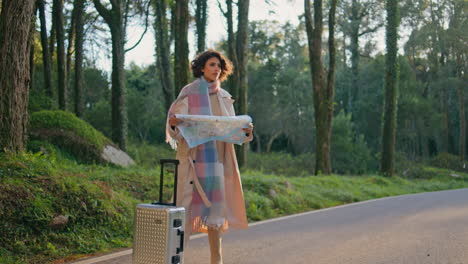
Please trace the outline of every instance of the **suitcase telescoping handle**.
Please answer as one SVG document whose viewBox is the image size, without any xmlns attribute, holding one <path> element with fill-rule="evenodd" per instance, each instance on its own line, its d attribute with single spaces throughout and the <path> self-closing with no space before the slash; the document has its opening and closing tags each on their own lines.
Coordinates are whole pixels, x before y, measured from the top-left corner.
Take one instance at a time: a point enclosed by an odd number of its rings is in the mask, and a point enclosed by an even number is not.
<svg viewBox="0 0 468 264">
<path fill-rule="evenodd" d="M 179 160 L 175 159 L 160 159 L 161 166 L 160 181 L 159 200 L 156 204 L 174 206 L 176 206 L 177 197 L 177 193 L 178 169 Z M 174 189 L 173 198 L 173 203 L 163 203 L 162 197 L 163 195 L 163 187 L 164 169 L 164 165 L 168 163 L 171 163 L 175 165 Z"/>
</svg>

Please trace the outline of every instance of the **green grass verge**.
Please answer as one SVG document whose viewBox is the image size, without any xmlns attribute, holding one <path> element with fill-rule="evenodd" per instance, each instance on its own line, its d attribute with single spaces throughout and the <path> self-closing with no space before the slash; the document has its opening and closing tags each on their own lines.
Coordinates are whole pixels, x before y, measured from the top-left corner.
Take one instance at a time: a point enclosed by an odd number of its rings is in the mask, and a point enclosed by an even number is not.
<svg viewBox="0 0 468 264">
<path fill-rule="evenodd" d="M 468 187 L 468 174 L 457 173 L 458 177 L 449 176 L 454 173 L 445 169 L 426 168 L 436 175 L 429 179 L 412 179 L 397 177 L 389 178 L 377 175 L 361 176 L 350 176 L 334 175 L 326 176 L 292 177 L 279 176 L 271 174 L 264 174 L 253 171 L 245 171 L 242 178 L 245 194 L 245 203 L 249 221 L 257 221 L 280 216 L 356 202 L 391 196 L 414 193 L 462 188 Z"/>
<path fill-rule="evenodd" d="M 0 154 L 0 263 L 50 263 L 56 260 L 131 246 L 132 240 L 134 207 L 137 203 L 151 201 L 157 196 L 159 169 L 154 161 L 158 156 L 167 157 L 174 154 L 168 150 L 149 147 L 131 146 L 130 151 L 142 165 L 125 168 L 97 165 L 83 165 L 71 160 L 59 150 L 50 152 L 50 156 L 26 153 L 17 155 L 9 154 Z M 375 175 L 365 176 L 307 176 L 301 171 L 301 177 L 280 176 L 247 169 L 242 172 L 242 176 L 247 214 L 250 222 L 332 206 L 394 195 L 468 187 L 468 174 L 456 172 L 459 177 L 452 177 L 453 171 L 421 166 L 415 166 L 417 172 L 405 174 L 418 178 L 403 178 L 399 177 L 387 178 Z M 50 226 L 51 221 L 57 214 L 69 217 L 69 223 L 61 228 Z M 170 179 L 165 179 L 168 184 L 166 199 L 170 196 Z M 151 159 L 146 158 L 154 152 L 159 152 Z"/>
</svg>

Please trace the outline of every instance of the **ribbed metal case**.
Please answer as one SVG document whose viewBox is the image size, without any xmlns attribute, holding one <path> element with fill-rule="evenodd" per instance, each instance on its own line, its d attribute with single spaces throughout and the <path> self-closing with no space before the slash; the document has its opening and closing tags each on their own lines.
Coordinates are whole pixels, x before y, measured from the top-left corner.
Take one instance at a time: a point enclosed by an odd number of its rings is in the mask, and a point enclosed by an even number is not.
<svg viewBox="0 0 468 264">
<path fill-rule="evenodd" d="M 135 228 L 133 252 L 133 264 L 183 264 L 183 247 L 185 219 L 185 209 L 181 207 L 153 204 L 140 204 L 136 206 L 135 219 Z"/>
</svg>

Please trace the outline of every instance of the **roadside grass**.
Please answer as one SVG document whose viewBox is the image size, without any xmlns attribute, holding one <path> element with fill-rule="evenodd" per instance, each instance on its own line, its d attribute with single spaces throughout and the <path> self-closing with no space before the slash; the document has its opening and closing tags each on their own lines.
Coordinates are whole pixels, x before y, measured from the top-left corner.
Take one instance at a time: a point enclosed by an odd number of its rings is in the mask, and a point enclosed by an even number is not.
<svg viewBox="0 0 468 264">
<path fill-rule="evenodd" d="M 135 158 L 139 165 L 126 168 L 108 165 L 82 165 L 62 151 L 51 146 L 46 156 L 41 153 L 0 154 L 0 263 L 58 263 L 85 255 L 109 251 L 116 248 L 131 247 L 132 241 L 134 208 L 137 203 L 154 201 L 158 194 L 159 167 L 156 161 L 163 157 L 170 157 L 174 153 L 166 148 L 144 145 L 131 145 L 129 153 Z M 388 178 L 377 175 L 349 175 L 311 176 L 305 171 L 290 171 L 289 175 L 277 175 L 247 168 L 241 172 L 247 213 L 250 222 L 291 214 L 365 200 L 403 194 L 461 188 L 468 187 L 468 174 L 414 164 L 406 173 L 406 177 L 394 177 Z M 53 218 L 60 215 L 67 217 L 68 223 L 58 227 L 51 224 Z M 167 192 L 164 197 L 168 200 L 172 185 L 169 175 L 165 181 Z"/>
<path fill-rule="evenodd" d="M 428 179 L 409 179 L 396 176 L 389 178 L 377 175 L 353 176 L 332 175 L 328 176 L 293 177 L 278 176 L 273 174 L 264 174 L 253 171 L 244 171 L 242 180 L 245 193 L 245 203 L 249 221 L 258 221 L 270 218 L 345 204 L 379 198 L 414 193 L 463 188 L 468 187 L 468 174 L 457 173 L 458 177 L 452 177 L 452 172 L 444 169 L 428 168 L 438 175 Z"/>
</svg>

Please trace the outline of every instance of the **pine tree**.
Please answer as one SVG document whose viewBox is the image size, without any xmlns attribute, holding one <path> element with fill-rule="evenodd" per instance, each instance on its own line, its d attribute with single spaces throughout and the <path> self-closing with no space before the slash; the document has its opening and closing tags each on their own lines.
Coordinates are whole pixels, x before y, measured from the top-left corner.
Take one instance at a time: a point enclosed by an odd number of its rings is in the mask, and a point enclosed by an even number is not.
<svg viewBox="0 0 468 264">
<path fill-rule="evenodd" d="M 1 100 L 0 105 L 0 151 L 22 151 L 25 147 L 27 133 L 28 111 L 27 111 L 29 92 L 29 84 L 30 80 L 29 71 L 29 59 L 31 40 L 31 26 L 35 0 L 25 0 L 21 1 L 11 0 L 3 0 L 0 18 L 0 96 Z"/>
</svg>

